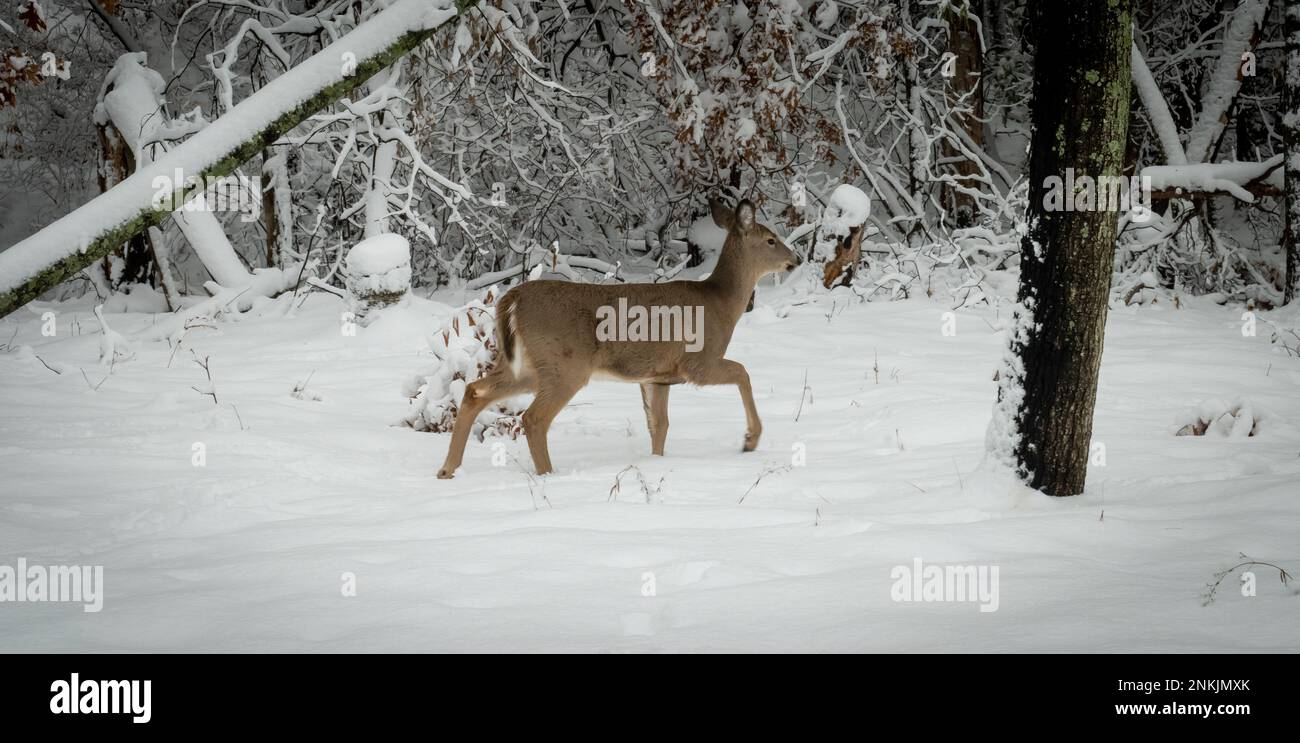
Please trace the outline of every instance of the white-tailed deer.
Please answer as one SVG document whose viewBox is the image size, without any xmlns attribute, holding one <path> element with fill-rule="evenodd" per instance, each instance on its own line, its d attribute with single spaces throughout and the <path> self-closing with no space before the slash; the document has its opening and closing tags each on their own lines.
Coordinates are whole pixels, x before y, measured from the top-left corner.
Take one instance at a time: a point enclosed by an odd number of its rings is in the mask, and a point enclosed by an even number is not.
<svg viewBox="0 0 1300 743">
<path fill-rule="evenodd" d="M 748 422 L 742 451 L 756 449 L 762 429 L 745 366 L 724 357 L 734 329 L 760 277 L 793 268 L 802 262 L 770 229 L 756 223 L 754 206 L 746 199 L 732 211 L 714 199 L 711 203 L 713 220 L 728 233 L 717 265 L 706 280 L 645 284 L 593 285 L 547 280 L 529 281 L 508 291 L 498 302 L 496 316 L 498 357 L 493 370 L 467 387 L 457 415 L 448 454 L 437 477 L 450 479 L 460 465 L 474 419 L 494 400 L 531 391 L 536 395 L 521 420 L 536 470 L 541 475 L 553 471 L 546 440 L 550 424 L 571 398 L 593 378 L 608 378 L 640 384 L 654 455 L 662 455 L 668 427 L 667 406 L 670 384 L 737 385 Z"/>
</svg>

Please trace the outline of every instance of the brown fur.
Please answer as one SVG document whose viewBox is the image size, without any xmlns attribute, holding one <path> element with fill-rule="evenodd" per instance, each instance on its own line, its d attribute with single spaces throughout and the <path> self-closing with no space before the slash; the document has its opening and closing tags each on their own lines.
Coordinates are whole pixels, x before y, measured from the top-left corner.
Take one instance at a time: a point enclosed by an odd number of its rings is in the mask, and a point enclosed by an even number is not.
<svg viewBox="0 0 1300 743">
<path fill-rule="evenodd" d="M 542 280 L 527 282 L 508 291 L 498 304 L 496 325 L 501 356 L 492 371 L 467 387 L 455 424 L 447 458 L 437 476 L 450 479 L 460 465 L 473 421 L 489 403 L 502 398 L 530 391 L 537 395 L 523 417 L 524 430 L 538 474 L 552 472 L 546 438 L 552 419 L 595 374 L 640 384 L 654 454 L 662 455 L 667 429 L 668 386 L 686 382 L 698 385 L 735 384 L 740 391 L 748 422 L 743 451 L 752 451 L 758 443 L 762 428 L 753 401 L 748 374 L 741 364 L 724 358 L 732 333 L 758 280 L 768 273 L 791 269 L 801 261 L 774 233 L 754 221 L 754 206 L 745 200 L 733 211 L 714 201 L 713 220 L 729 232 L 714 272 L 704 281 L 675 281 L 658 284 L 591 285 Z M 684 341 L 607 341 L 596 338 L 598 307 L 616 305 L 621 297 L 631 306 L 703 307 L 702 347 L 691 353 Z M 522 358 L 516 358 L 516 341 L 522 348 Z"/>
</svg>

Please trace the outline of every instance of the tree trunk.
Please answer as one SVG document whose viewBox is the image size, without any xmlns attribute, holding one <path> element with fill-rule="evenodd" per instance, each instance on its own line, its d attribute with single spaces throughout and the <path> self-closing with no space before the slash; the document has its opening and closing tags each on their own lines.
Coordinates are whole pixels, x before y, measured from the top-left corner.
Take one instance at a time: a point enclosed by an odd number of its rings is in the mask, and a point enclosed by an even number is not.
<svg viewBox="0 0 1300 743">
<path fill-rule="evenodd" d="M 1289 304 L 1296 299 L 1300 281 L 1300 0 L 1286 0 L 1284 8 L 1285 64 L 1283 99 L 1284 169 L 1284 225 L 1283 246 L 1286 264 L 1284 279 L 1284 303 Z"/>
<path fill-rule="evenodd" d="M 155 267 L 148 235 L 138 234 L 101 260 L 98 270 L 102 272 L 109 289 L 116 290 L 125 285 L 136 283 L 147 283 L 155 271 Z M 135 170 L 135 163 L 131 148 L 114 123 L 105 122 L 96 126 L 100 155 L 100 164 L 97 177 L 100 192 L 106 191 L 127 178 Z"/>
<path fill-rule="evenodd" d="M 1090 449 L 1093 416 L 1113 262 L 1118 215 L 1114 211 L 1053 209 L 1054 203 L 1045 200 L 1051 186 L 1048 178 L 1064 178 L 1069 167 L 1076 176 L 1121 176 L 1128 121 L 1131 37 L 1131 0 L 1077 0 L 1067 5 L 1037 3 L 1035 26 L 1037 32 L 1030 165 L 1029 229 L 1021 248 L 1020 311 L 1010 343 L 1010 357 L 1000 376 L 999 403 L 990 432 L 990 448 L 1010 455 L 1009 462 L 1030 486 L 1052 495 L 1073 495 L 1083 492 Z"/>
<path fill-rule="evenodd" d="M 953 76 L 949 82 L 947 93 L 949 105 L 968 108 L 970 113 L 960 117 L 960 123 L 974 147 L 982 149 L 984 145 L 984 119 L 983 50 L 981 44 L 979 25 L 982 16 L 977 15 L 980 9 L 976 0 L 972 0 L 963 8 L 949 7 L 944 19 L 948 27 L 950 53 L 954 55 Z M 976 200 L 971 194 L 949 187 L 954 223 L 959 227 L 969 227 L 976 222 Z M 979 164 L 964 156 L 961 149 L 945 141 L 945 156 L 956 159 L 955 172 L 963 187 L 976 187 L 971 177 L 981 174 Z"/>
<path fill-rule="evenodd" d="M 201 162 L 202 167 L 184 168 L 185 173 L 206 179 L 233 174 L 240 164 L 252 158 L 315 113 L 341 99 L 365 81 L 432 36 L 440 26 L 405 31 L 386 47 L 375 50 L 365 31 L 346 35 L 235 107 L 246 106 L 238 115 L 234 109 L 158 160 L 147 170 L 141 169 L 130 180 L 142 179 L 147 186 L 156 174 L 166 174 L 173 168 Z M 171 213 L 146 201 L 152 191 L 137 185 L 132 191 L 125 182 L 0 254 L 0 317 L 6 316 L 84 269 L 136 235 L 165 220 Z M 429 11 L 421 0 L 400 0 L 365 23 L 381 26 L 402 24 Z M 339 61 L 353 45 L 370 51 L 354 55 L 357 64 L 341 67 Z M 258 122 L 256 130 L 238 138 L 233 137 L 252 121 Z M 478 0 L 456 0 L 456 11 L 463 12 Z M 256 113 L 261 107 L 275 112 L 262 122 Z M 311 86 L 290 98 L 285 95 L 296 85 Z M 68 239 L 88 227 L 94 230 L 90 236 Z M 178 191 L 171 205 L 178 206 L 185 194 Z M 114 218 L 100 222 L 102 216 L 111 209 Z"/>
<path fill-rule="evenodd" d="M 294 249 L 291 165 L 295 154 L 288 148 L 284 148 L 276 155 L 270 150 L 264 151 L 262 170 L 262 216 L 266 234 L 266 266 L 270 268 L 282 268 Z"/>
</svg>

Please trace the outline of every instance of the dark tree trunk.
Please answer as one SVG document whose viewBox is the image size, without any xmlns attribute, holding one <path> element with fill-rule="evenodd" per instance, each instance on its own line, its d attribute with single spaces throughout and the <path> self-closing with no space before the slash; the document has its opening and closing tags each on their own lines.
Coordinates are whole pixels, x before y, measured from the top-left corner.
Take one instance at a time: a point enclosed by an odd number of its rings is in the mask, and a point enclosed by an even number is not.
<svg viewBox="0 0 1300 743">
<path fill-rule="evenodd" d="M 112 253 L 118 260 L 119 271 L 114 277 L 113 262 L 106 257 L 101 264 L 105 280 L 114 291 L 128 284 L 149 283 L 158 271 L 154 258 L 153 247 L 147 233 L 137 233 Z M 97 175 L 98 184 L 101 192 L 105 192 L 131 175 L 136 167 L 134 157 L 125 141 L 112 123 L 105 123 L 96 126 L 100 153 L 100 165 Z"/>
<path fill-rule="evenodd" d="M 1300 289 L 1297 285 L 1300 280 L 1300 0 L 1286 0 L 1284 7 L 1285 65 L 1283 99 L 1284 171 L 1284 225 L 1283 246 L 1286 263 L 1284 282 L 1284 303 L 1291 304 Z"/>
<path fill-rule="evenodd" d="M 949 81 L 947 93 L 950 105 L 960 105 L 970 109 L 970 113 L 954 124 L 959 125 L 978 149 L 984 146 L 984 118 L 983 51 L 980 38 L 981 2 L 973 0 L 963 8 L 950 8 L 945 16 L 949 37 L 949 52 L 954 55 L 953 78 Z M 970 227 L 975 221 L 976 204 L 974 196 L 948 187 L 954 222 L 957 227 Z M 950 142 L 945 142 L 944 151 L 947 156 L 956 159 L 954 168 L 961 184 L 969 188 L 977 188 L 977 183 L 969 178 L 979 174 L 980 170 L 977 163 L 964 156 L 962 151 Z"/>
<path fill-rule="evenodd" d="M 1036 46 L 1030 167 L 1029 230 L 1022 242 L 1019 299 L 1029 319 L 1012 338 L 1011 350 L 1024 372 L 1017 382 L 1024 393 L 1013 420 L 1015 466 L 1031 486 L 1053 496 L 1083 493 L 1090 448 L 1094 407 L 1113 263 L 1118 213 L 1102 208 L 1094 211 L 1053 209 L 1045 202 L 1050 177 L 1064 178 L 1069 167 L 1077 177 L 1121 176 L 1128 123 L 1131 28 L 1130 0 L 1076 0 L 1068 4 L 1036 3 Z"/>
</svg>

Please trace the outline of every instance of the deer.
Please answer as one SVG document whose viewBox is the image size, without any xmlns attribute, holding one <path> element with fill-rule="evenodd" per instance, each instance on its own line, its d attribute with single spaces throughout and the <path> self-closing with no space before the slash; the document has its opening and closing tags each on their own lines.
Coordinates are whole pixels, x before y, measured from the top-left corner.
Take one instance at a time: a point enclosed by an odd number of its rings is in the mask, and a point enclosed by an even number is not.
<svg viewBox="0 0 1300 743">
<path fill-rule="evenodd" d="M 497 358 L 490 372 L 466 386 L 453 428 L 451 443 L 437 478 L 450 480 L 460 466 L 473 422 L 486 406 L 502 398 L 532 392 L 535 398 L 522 415 L 522 427 L 538 476 L 554 472 L 546 438 L 552 422 L 573 396 L 595 378 L 639 384 L 653 455 L 662 456 L 669 424 L 667 411 L 670 386 L 686 383 L 698 386 L 736 385 L 747 417 L 742 452 L 756 450 L 762 431 L 746 366 L 725 357 L 734 330 L 760 279 L 770 274 L 791 271 L 803 262 L 773 231 L 756 222 L 754 204 L 744 199 L 732 210 L 715 198 L 710 203 L 712 220 L 728 234 L 714 270 L 704 280 L 600 285 L 533 279 L 511 289 L 499 299 L 496 309 Z M 699 319 L 692 339 L 650 332 L 649 338 L 631 338 L 638 333 L 609 334 L 613 308 L 642 308 L 641 317 L 681 317 L 683 331 L 689 314 Z"/>
</svg>

